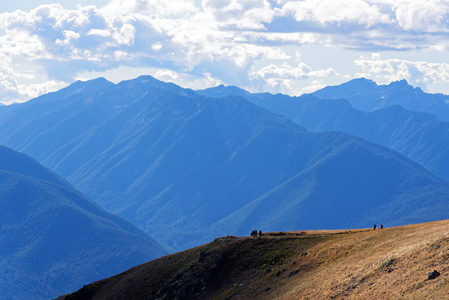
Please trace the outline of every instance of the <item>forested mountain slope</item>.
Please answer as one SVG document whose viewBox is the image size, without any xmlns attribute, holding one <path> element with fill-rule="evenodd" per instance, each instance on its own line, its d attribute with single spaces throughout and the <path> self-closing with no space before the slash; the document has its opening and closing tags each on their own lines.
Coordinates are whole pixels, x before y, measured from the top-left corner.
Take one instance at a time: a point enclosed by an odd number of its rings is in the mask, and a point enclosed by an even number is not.
<svg viewBox="0 0 449 300">
<path fill-rule="evenodd" d="M 4 147 L 0 147 L 0 294 L 1 299 L 49 299 L 80 288 L 84 284 L 118 273 L 143 262 L 160 257 L 167 252 L 161 246 L 127 221 L 106 212 L 73 188 L 65 181 L 27 156 Z"/>
<path fill-rule="evenodd" d="M 252 94 L 234 87 L 226 87 L 221 86 L 201 91 L 199 92 L 212 97 L 221 97 L 221 95 L 241 95 L 255 104 L 275 113 L 286 116 L 293 121 L 311 131 L 317 132 L 324 131 L 340 131 L 354 135 L 394 150 L 422 165 L 435 174 L 449 181 L 449 171 L 446 167 L 449 163 L 449 122 L 443 121 L 428 113 L 409 111 L 398 105 L 389 106 L 370 112 L 364 112 L 354 108 L 347 100 L 335 99 L 323 99 L 310 95 L 306 95 L 299 97 L 290 97 L 285 95 L 259 94 Z M 428 99 L 422 99 L 423 103 Z"/>
<path fill-rule="evenodd" d="M 0 142 L 33 156 L 65 178 L 83 192 L 109 210 L 129 220 L 166 246 L 178 250 L 203 243 L 212 237 L 230 234 L 246 234 L 256 224 L 268 228 L 285 226 L 285 229 L 350 227 L 355 224 L 369 227 L 373 221 L 398 224 L 442 219 L 448 214 L 449 185 L 398 153 L 343 133 L 311 133 L 286 118 L 269 112 L 238 96 L 211 98 L 146 76 L 114 85 L 100 80 L 106 87 L 89 91 L 89 87 L 96 82 L 77 83 L 76 94 L 65 95 L 72 87 L 40 99 L 33 100 L 0 115 Z M 56 103 L 51 113 L 34 114 L 41 102 L 45 103 Z M 343 219 L 334 211 L 345 212 Z"/>
</svg>

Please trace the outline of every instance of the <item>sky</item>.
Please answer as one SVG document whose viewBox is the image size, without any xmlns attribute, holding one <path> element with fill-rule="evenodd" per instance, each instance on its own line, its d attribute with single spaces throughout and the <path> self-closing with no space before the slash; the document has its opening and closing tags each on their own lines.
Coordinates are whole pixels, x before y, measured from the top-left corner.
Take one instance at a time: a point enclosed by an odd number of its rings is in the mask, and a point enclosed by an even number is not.
<svg viewBox="0 0 449 300">
<path fill-rule="evenodd" d="M 295 96 L 311 92 L 326 86 L 340 84 L 355 78 L 365 77 L 382 84 L 404 79 L 427 92 L 449 94 L 449 0 L 305 0 L 299 1 L 273 0 L 59 0 L 23 0 L 0 2 L 0 103 L 21 102 L 64 87 L 76 81 L 104 77 L 113 82 L 130 79 L 143 75 L 151 75 L 161 80 L 173 82 L 184 87 L 199 89 L 220 85 L 235 85 L 253 92 L 283 93 Z"/>
</svg>

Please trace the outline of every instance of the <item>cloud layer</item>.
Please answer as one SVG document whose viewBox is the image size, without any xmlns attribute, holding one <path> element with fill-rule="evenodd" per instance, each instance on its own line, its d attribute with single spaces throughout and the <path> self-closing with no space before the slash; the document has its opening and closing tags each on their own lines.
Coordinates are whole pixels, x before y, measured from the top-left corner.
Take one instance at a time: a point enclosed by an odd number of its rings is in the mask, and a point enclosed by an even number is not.
<svg viewBox="0 0 449 300">
<path fill-rule="evenodd" d="M 68 10 L 59 5 L 42 5 L 28 12 L 20 11 L 0 14 L 0 102 L 22 101 L 60 87 L 77 79 L 79 74 L 89 72 L 100 72 L 120 67 L 156 69 L 157 76 L 187 85 L 189 81 L 203 87 L 220 83 L 240 85 L 252 90 L 298 94 L 323 86 L 330 79 L 341 80 L 359 75 L 378 76 L 387 79 L 416 78 L 415 82 L 449 82 L 446 62 L 432 63 L 394 58 L 383 60 L 357 58 L 364 52 L 406 51 L 430 51 L 447 52 L 449 45 L 447 37 L 449 30 L 449 1 L 435 0 L 424 1 L 406 0 L 309 0 L 297 1 L 275 0 L 172 0 L 113 0 L 104 7 L 87 6 L 74 10 Z M 321 47 L 338 47 L 357 54 L 348 64 L 360 69 L 357 74 L 348 70 L 336 70 L 332 66 L 312 67 L 294 48 L 299 49 L 305 45 L 317 45 Z"/>
</svg>

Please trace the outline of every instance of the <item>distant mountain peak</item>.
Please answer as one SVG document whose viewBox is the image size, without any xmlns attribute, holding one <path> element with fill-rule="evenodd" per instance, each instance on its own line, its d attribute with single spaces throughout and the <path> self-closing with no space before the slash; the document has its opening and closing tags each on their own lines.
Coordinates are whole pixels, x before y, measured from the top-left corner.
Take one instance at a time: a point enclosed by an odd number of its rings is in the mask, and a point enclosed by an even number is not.
<svg viewBox="0 0 449 300">
<path fill-rule="evenodd" d="M 112 85 L 114 84 L 103 77 L 98 77 L 98 78 L 86 80 L 78 80 L 73 83 L 74 84 L 69 85 L 69 87 L 79 87 L 85 85 Z"/>
<path fill-rule="evenodd" d="M 103 89 L 107 87 L 113 86 L 115 84 L 102 77 L 98 78 L 84 81 L 80 80 L 78 80 L 65 88 L 61 90 L 68 94 L 77 94 L 83 92 L 92 92 Z"/>
<path fill-rule="evenodd" d="M 367 112 L 372 111 L 388 106 L 395 105 L 399 105 L 411 111 L 431 113 L 441 120 L 449 121 L 449 95 L 425 93 L 421 88 L 410 85 L 406 79 L 395 81 L 388 84 L 378 85 L 374 81 L 363 78 L 358 78 L 339 85 L 326 87 L 313 93 L 313 95 L 323 99 L 345 99 L 349 101 L 354 108 Z"/>
<path fill-rule="evenodd" d="M 414 89 L 414 87 L 410 85 L 406 79 L 404 79 L 400 80 L 391 82 L 388 86 L 394 88 L 401 88 Z"/>
<path fill-rule="evenodd" d="M 320 98 L 335 99 L 345 99 L 347 94 L 359 94 L 376 89 L 380 86 L 374 81 L 363 77 L 359 78 L 356 78 L 344 83 L 340 84 L 341 85 L 328 86 L 311 94 Z"/>
<path fill-rule="evenodd" d="M 226 86 L 222 84 L 218 85 L 218 86 L 196 91 L 199 94 L 210 97 L 224 97 L 233 95 L 234 96 L 240 96 L 244 97 L 249 95 L 251 94 L 247 91 L 243 89 L 236 86 Z"/>
<path fill-rule="evenodd" d="M 371 79 L 370 79 L 363 77 L 358 77 L 360 78 L 356 78 L 349 81 L 350 82 L 357 82 L 368 83 L 374 85 L 374 84 L 377 85 L 377 83 Z"/>
<path fill-rule="evenodd" d="M 334 86 L 330 86 L 323 89 L 324 90 L 328 89 L 329 88 L 341 87 L 352 88 L 350 89 L 356 88 L 360 90 L 374 89 L 379 87 L 398 88 L 414 88 L 414 87 L 410 85 L 406 79 L 397 80 L 385 85 L 376 83 L 374 80 L 368 79 L 364 77 L 359 78 L 353 79 L 347 82 L 340 85 Z"/>
<path fill-rule="evenodd" d="M 360 78 L 358 78 L 354 79 L 342 84 L 343 85 L 348 85 L 352 87 L 363 88 L 363 89 L 370 88 L 374 88 L 378 86 L 378 84 L 374 81 L 373 80 L 362 77 Z"/>
<path fill-rule="evenodd" d="M 406 79 L 400 79 L 402 80 L 398 80 L 393 83 L 397 83 L 409 85 Z"/>
<path fill-rule="evenodd" d="M 141 86 L 143 88 L 147 88 L 149 87 L 156 88 L 167 91 L 174 91 L 179 94 L 188 94 L 192 91 L 190 89 L 186 89 L 174 83 L 170 82 L 165 82 L 158 79 L 150 75 L 142 75 L 138 77 L 137 78 L 120 82 L 119 85 L 137 86 Z"/>
<path fill-rule="evenodd" d="M 161 81 L 150 75 L 142 75 L 130 81 L 139 81 L 143 83 L 151 82 L 158 83 L 165 83 Z"/>
</svg>

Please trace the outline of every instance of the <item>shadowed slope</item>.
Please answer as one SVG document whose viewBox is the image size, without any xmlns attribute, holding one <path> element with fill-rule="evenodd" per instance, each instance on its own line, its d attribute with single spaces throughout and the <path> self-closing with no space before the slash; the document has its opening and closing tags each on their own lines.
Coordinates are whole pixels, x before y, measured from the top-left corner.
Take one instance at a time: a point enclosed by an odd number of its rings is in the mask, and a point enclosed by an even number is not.
<svg viewBox="0 0 449 300">
<path fill-rule="evenodd" d="M 0 258 L 0 296 L 5 299 L 48 299 L 62 293 L 77 289 L 88 282 L 112 275 L 145 261 L 159 257 L 166 252 L 163 248 L 127 221 L 106 212 L 75 190 L 67 183 L 25 155 L 0 147 Z"/>
</svg>

